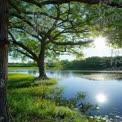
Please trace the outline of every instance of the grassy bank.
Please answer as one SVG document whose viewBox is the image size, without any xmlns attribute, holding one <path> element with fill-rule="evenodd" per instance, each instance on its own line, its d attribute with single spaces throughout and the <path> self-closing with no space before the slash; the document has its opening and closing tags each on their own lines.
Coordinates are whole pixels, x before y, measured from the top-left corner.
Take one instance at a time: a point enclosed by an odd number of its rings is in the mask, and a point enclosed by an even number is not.
<svg viewBox="0 0 122 122">
<path fill-rule="evenodd" d="M 54 89 L 54 87 L 51 87 L 57 83 L 55 79 L 45 80 L 47 81 L 42 81 L 34 83 L 33 80 L 36 77 L 32 76 L 23 74 L 19 74 L 11 73 L 13 74 L 9 74 L 8 87 L 8 99 L 10 111 L 12 115 L 16 122 L 95 122 L 99 121 L 95 118 L 91 118 L 82 114 L 75 110 L 71 110 L 68 106 L 59 105 L 53 100 L 49 99 L 48 95 L 47 94 L 51 93 L 52 89 Z"/>
<path fill-rule="evenodd" d="M 14 70 L 21 69 L 19 70 L 23 69 L 21 70 L 28 69 L 38 69 L 38 67 L 22 67 L 18 66 L 14 67 L 15 66 L 11 67 L 8 67 L 8 70 Z"/>
</svg>

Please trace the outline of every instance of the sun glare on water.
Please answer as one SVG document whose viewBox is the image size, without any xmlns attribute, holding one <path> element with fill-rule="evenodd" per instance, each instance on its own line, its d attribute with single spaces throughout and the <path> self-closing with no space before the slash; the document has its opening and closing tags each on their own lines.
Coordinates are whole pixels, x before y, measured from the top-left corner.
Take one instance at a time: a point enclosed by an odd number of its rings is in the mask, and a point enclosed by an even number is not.
<svg viewBox="0 0 122 122">
<path fill-rule="evenodd" d="M 96 98 L 97 102 L 102 103 L 103 103 L 107 102 L 107 98 L 105 94 L 99 93 L 101 94 L 97 94 Z"/>
<path fill-rule="evenodd" d="M 106 48 L 106 38 L 101 36 L 99 36 L 94 39 L 94 44 L 95 48 L 102 49 L 102 48 Z"/>
</svg>

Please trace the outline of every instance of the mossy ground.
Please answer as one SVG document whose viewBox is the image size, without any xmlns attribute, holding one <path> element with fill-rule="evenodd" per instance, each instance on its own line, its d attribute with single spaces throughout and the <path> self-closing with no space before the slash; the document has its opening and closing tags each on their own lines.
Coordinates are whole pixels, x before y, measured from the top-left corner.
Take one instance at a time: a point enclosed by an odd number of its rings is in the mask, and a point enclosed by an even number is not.
<svg viewBox="0 0 122 122">
<path fill-rule="evenodd" d="M 15 122 L 95 122 L 99 121 L 97 119 L 88 117 L 89 116 L 82 115 L 77 111 L 74 110 L 74 111 L 69 108 L 65 106 L 57 106 L 55 102 L 46 97 L 46 94 L 50 92 L 50 90 L 54 87 L 51 87 L 57 83 L 55 79 L 51 79 L 44 81 L 45 80 L 37 82 L 39 83 L 34 83 L 33 80 L 35 77 L 30 75 L 24 74 L 11 73 L 10 75 L 9 73 L 8 88 L 8 99 L 10 111 L 12 115 L 15 120 Z M 99 122 L 103 122 L 102 120 Z"/>
</svg>

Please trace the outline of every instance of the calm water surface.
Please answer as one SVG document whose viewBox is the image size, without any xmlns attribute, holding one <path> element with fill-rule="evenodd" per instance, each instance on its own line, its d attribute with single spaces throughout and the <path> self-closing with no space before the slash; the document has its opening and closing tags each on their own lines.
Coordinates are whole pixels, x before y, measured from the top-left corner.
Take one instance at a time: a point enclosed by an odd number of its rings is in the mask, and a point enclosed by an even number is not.
<svg viewBox="0 0 122 122">
<path fill-rule="evenodd" d="M 78 92 L 84 92 L 86 95 L 86 99 L 83 101 L 86 103 L 90 103 L 94 105 L 98 105 L 100 109 L 96 112 L 92 112 L 92 114 L 99 115 L 109 115 L 113 114 L 114 116 L 118 116 L 118 115 L 122 117 L 122 78 L 122 74 L 117 74 L 111 73 L 113 74 L 99 73 L 84 73 L 80 71 L 48 71 L 46 72 L 48 76 L 49 77 L 59 79 L 58 86 L 63 86 L 64 88 L 64 96 L 68 98 L 74 97 Z M 38 71 L 36 70 L 11 70 L 8 72 L 16 72 L 30 74 L 38 76 Z"/>
</svg>

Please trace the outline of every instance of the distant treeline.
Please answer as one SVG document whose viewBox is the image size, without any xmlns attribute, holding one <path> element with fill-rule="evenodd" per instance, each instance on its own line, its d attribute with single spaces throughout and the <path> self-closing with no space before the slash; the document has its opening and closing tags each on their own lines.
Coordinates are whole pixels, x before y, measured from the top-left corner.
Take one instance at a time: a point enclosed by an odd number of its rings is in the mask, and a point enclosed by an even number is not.
<svg viewBox="0 0 122 122">
<path fill-rule="evenodd" d="M 69 65 L 67 65 L 68 63 L 66 65 L 66 62 L 64 62 L 64 69 L 68 69 L 83 70 L 108 70 L 114 68 L 118 68 L 122 66 L 122 57 L 89 57 L 91 58 L 87 58 L 83 60 L 77 60 L 69 62 Z"/>
<path fill-rule="evenodd" d="M 51 61 L 48 61 L 48 63 L 46 63 L 46 69 L 56 69 L 71 70 L 113 70 L 111 69 L 116 70 L 121 70 L 122 68 L 122 56 L 117 56 L 119 57 L 91 57 L 81 60 L 76 60 L 72 61 L 64 60 L 55 62 Z M 28 62 L 30 63 L 9 63 L 8 66 L 11 67 L 36 67 L 37 65 L 36 63 L 32 63 Z"/>
<path fill-rule="evenodd" d="M 36 67 L 36 63 L 8 63 L 8 67 Z"/>
<path fill-rule="evenodd" d="M 64 60 L 60 61 L 60 64 L 59 61 L 57 66 L 57 64 L 56 62 L 50 63 L 48 63 L 48 67 L 58 67 L 58 64 L 59 65 L 60 65 L 59 67 L 63 68 L 61 69 L 68 70 L 113 70 L 111 69 L 115 70 L 122 69 L 122 55 L 121 57 L 119 56 L 117 57 L 91 57 L 81 60 L 76 60 L 72 61 Z"/>
</svg>

